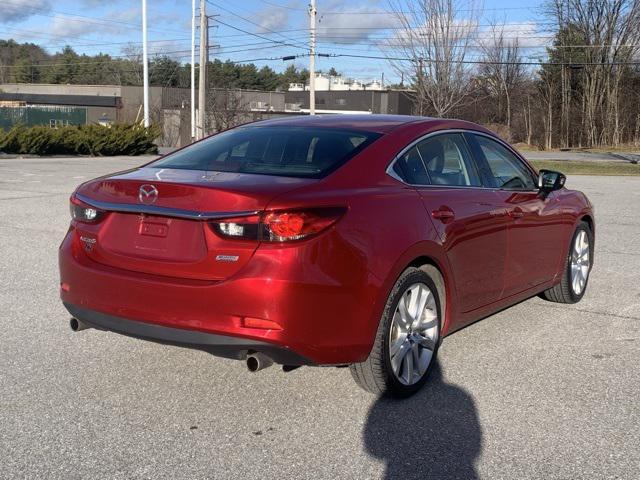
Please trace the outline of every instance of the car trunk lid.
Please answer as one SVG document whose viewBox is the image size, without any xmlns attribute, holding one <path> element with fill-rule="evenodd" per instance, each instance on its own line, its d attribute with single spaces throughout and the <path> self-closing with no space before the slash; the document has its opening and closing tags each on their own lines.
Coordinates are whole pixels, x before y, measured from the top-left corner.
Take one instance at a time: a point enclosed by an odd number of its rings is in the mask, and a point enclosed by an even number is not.
<svg viewBox="0 0 640 480">
<path fill-rule="evenodd" d="M 97 224 L 78 223 L 77 233 L 86 255 L 96 262 L 113 267 L 151 274 L 203 280 L 223 280 L 236 272 L 251 258 L 259 242 L 221 238 L 208 225 L 209 219 L 253 215 L 265 209 L 271 199 L 280 194 L 316 181 L 309 179 L 210 171 L 142 168 L 94 180 L 81 186 L 76 193 L 78 199 L 109 213 Z"/>
</svg>

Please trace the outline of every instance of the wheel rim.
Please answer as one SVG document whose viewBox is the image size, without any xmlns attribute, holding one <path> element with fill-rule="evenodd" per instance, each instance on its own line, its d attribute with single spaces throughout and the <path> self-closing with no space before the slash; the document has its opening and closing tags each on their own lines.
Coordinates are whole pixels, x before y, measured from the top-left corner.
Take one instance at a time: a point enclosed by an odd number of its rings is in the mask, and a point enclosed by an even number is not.
<svg viewBox="0 0 640 480">
<path fill-rule="evenodd" d="M 425 374 L 431 362 L 438 338 L 438 327 L 439 323 L 435 296 L 429 287 L 422 283 L 416 283 L 406 289 L 399 301 L 393 316 L 389 338 L 389 351 L 392 370 L 396 378 L 405 385 L 412 385 L 418 382 Z"/>
<path fill-rule="evenodd" d="M 580 230 L 576 236 L 574 242 L 571 255 L 571 286 L 573 291 L 576 295 L 580 295 L 583 291 L 586 285 L 589 273 L 590 263 L 590 251 L 589 240 L 587 234 L 584 230 Z"/>
</svg>

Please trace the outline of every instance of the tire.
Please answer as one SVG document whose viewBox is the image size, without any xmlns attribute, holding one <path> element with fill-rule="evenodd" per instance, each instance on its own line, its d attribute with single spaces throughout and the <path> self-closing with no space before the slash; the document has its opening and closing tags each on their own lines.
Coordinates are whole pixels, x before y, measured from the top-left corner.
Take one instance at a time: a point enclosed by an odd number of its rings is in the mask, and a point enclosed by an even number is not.
<svg viewBox="0 0 640 480">
<path fill-rule="evenodd" d="M 593 234 L 588 224 L 584 221 L 579 223 L 573 235 L 565 261 L 563 274 L 560 282 L 546 291 L 542 292 L 541 296 L 547 300 L 553 302 L 571 304 L 579 302 L 582 298 L 587 288 L 589 276 L 593 263 L 594 244 L 593 239 Z M 577 289 L 574 281 L 577 275 L 572 272 L 574 268 L 578 268 L 575 263 L 576 253 L 576 242 L 580 243 L 580 238 L 585 238 L 588 242 L 587 249 L 588 255 L 586 269 L 582 268 L 583 273 L 586 272 L 581 288 Z M 581 261 L 581 268 L 585 264 Z"/>
<path fill-rule="evenodd" d="M 351 365 L 350 370 L 355 381 L 363 389 L 374 394 L 402 398 L 407 397 L 417 392 L 424 385 L 435 362 L 440 341 L 441 317 L 441 302 L 436 284 L 430 275 L 423 270 L 411 267 L 404 271 L 395 284 L 387 300 L 378 328 L 372 349 L 366 361 Z M 411 303 L 412 298 L 419 304 Z M 424 301 L 424 308 L 419 308 Z"/>
</svg>

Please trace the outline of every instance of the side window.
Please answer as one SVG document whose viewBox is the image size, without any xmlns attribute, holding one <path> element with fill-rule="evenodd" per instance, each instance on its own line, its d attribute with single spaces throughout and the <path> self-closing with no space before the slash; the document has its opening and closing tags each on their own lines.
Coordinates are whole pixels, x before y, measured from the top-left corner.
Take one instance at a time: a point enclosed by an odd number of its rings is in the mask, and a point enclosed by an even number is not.
<svg viewBox="0 0 640 480">
<path fill-rule="evenodd" d="M 462 186 L 480 186 L 481 182 L 462 135 L 454 133 L 437 135 L 426 139 L 418 144 L 417 148 L 423 161 L 432 184 L 437 185 Z"/>
<path fill-rule="evenodd" d="M 529 169 L 509 150 L 499 143 L 487 137 L 479 135 L 474 135 L 486 159 L 489 171 L 490 180 L 493 184 L 492 187 L 499 188 L 519 190 L 532 190 L 536 188 L 536 183 Z"/>
<path fill-rule="evenodd" d="M 426 171 L 425 166 L 417 147 L 414 146 L 400 157 L 395 163 L 393 167 L 394 172 L 407 183 L 414 185 L 428 185 L 431 183 L 428 175 Z"/>
</svg>

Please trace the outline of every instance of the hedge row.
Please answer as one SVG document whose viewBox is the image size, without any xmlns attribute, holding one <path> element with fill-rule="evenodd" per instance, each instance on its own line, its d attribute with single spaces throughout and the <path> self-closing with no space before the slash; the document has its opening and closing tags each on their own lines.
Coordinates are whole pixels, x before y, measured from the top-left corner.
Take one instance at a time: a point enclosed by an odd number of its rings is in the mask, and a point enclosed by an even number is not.
<svg viewBox="0 0 640 480">
<path fill-rule="evenodd" d="M 9 154 L 56 155 L 87 155 L 100 156 L 123 155 L 136 155 L 157 153 L 157 146 L 152 142 L 160 135 L 160 129 L 155 126 L 146 129 L 138 125 L 126 124 L 115 124 L 108 127 L 97 125 L 65 126 L 56 129 L 43 126 L 26 127 L 18 125 L 6 132 L 0 131 L 0 151 Z"/>
</svg>

